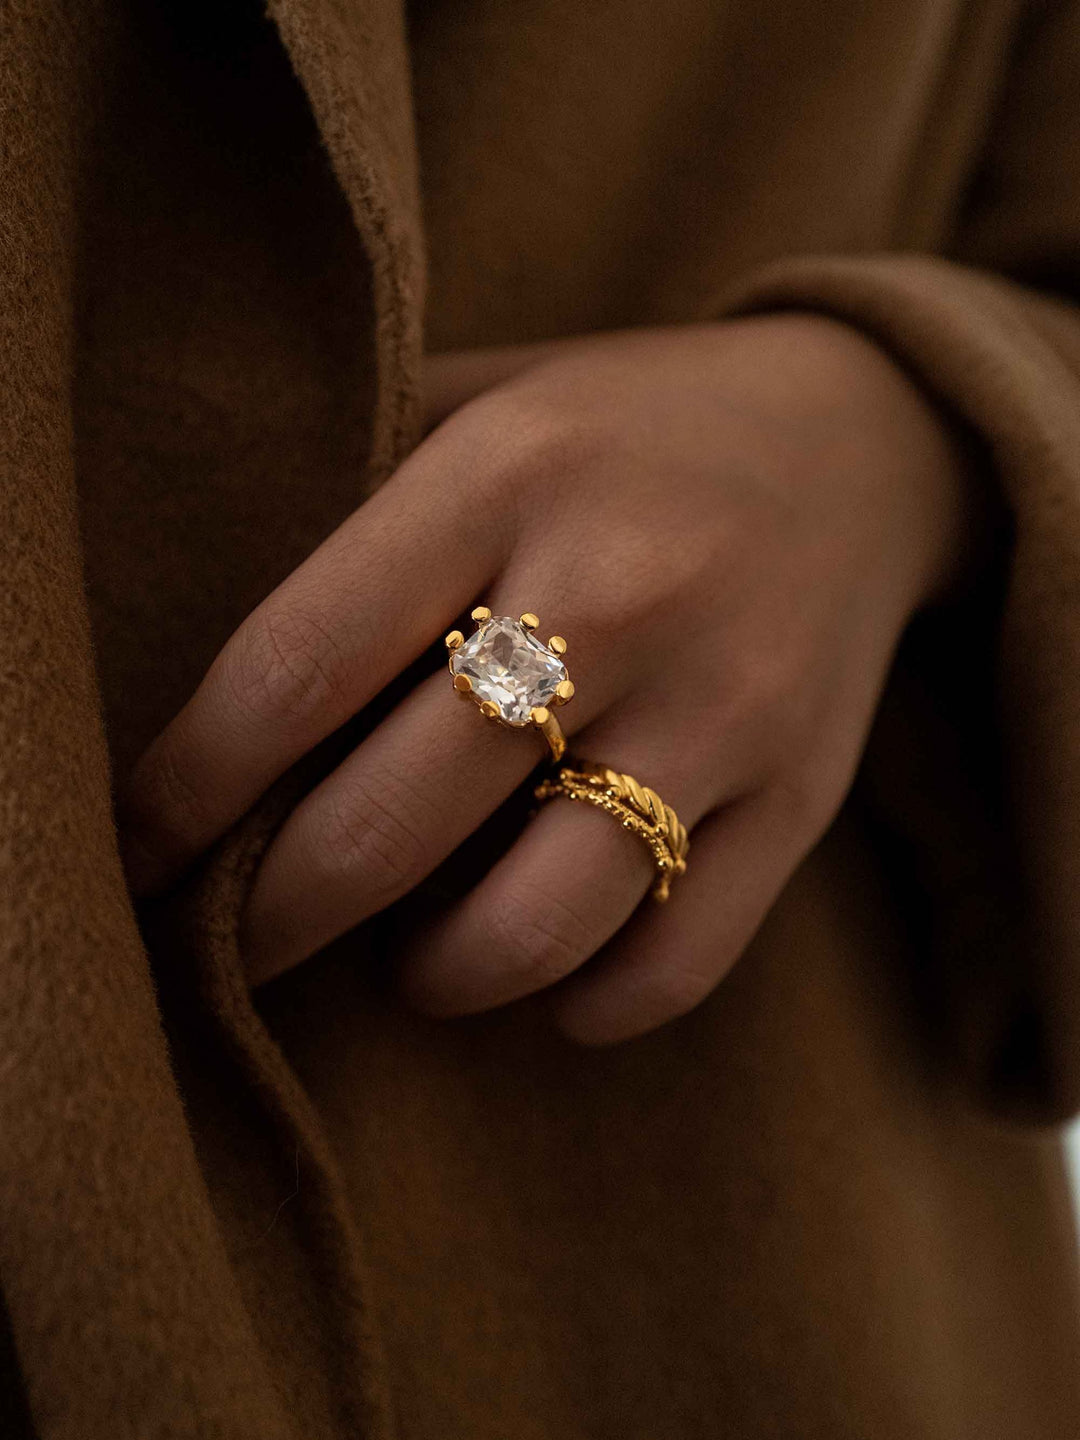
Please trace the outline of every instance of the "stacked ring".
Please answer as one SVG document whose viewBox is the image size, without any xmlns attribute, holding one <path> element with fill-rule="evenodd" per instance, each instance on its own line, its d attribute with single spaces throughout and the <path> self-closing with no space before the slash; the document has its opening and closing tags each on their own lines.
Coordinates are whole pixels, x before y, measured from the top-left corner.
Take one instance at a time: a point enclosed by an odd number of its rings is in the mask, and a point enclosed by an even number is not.
<svg viewBox="0 0 1080 1440">
<path fill-rule="evenodd" d="M 460 697 L 474 700 L 485 717 L 509 728 L 533 727 L 541 731 L 548 745 L 552 762 L 558 765 L 566 752 L 566 739 L 553 709 L 571 701 L 575 689 L 565 666 L 566 640 L 554 634 L 545 646 L 533 633 L 540 623 L 535 613 L 527 612 L 516 618 L 494 615 L 488 606 L 478 606 L 470 612 L 476 628 L 468 640 L 460 629 L 451 631 L 445 638 L 454 689 Z M 672 880 L 685 872 L 689 840 L 686 828 L 658 794 L 629 775 L 595 763 L 577 762 L 563 765 L 534 789 L 536 798 L 543 801 L 559 796 L 597 806 L 611 814 L 628 830 L 640 836 L 650 850 L 657 872 L 651 894 L 659 901 L 667 900 Z"/>
<path fill-rule="evenodd" d="M 624 828 L 640 836 L 651 852 L 658 872 L 651 892 L 657 901 L 666 901 L 672 880 L 686 871 L 689 839 L 686 829 L 672 808 L 652 789 L 642 785 L 631 776 L 598 764 L 577 761 L 574 766 L 563 764 L 553 776 L 542 781 L 533 792 L 540 801 L 560 796 L 598 806 L 619 819 Z"/>
</svg>

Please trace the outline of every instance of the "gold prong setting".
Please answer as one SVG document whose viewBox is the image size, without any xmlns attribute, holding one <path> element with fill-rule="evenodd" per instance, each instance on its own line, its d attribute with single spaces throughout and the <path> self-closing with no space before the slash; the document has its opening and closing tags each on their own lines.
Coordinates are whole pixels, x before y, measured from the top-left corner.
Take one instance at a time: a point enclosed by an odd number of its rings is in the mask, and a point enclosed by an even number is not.
<svg viewBox="0 0 1080 1440">
<path fill-rule="evenodd" d="M 470 614 L 475 628 L 468 637 L 459 629 L 451 630 L 445 638 L 449 667 L 457 693 L 474 701 L 485 717 L 509 728 L 531 727 L 541 730 L 556 761 L 565 752 L 565 738 L 552 710 L 568 703 L 576 691 L 565 666 L 566 641 L 556 634 L 546 646 L 534 632 L 539 628 L 539 617 L 529 610 L 517 617 L 494 615 L 488 606 L 476 606 Z"/>
</svg>

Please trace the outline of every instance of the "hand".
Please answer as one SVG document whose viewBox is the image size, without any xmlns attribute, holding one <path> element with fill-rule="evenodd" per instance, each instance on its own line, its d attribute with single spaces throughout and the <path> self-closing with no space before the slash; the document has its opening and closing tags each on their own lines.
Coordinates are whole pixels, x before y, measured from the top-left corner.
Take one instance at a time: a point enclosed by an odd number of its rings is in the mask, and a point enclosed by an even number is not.
<svg viewBox="0 0 1080 1440">
<path fill-rule="evenodd" d="M 848 790 L 897 641 L 912 612 L 947 585 L 962 549 L 967 500 L 964 452 L 944 420 L 886 355 L 851 329 L 820 317 L 794 315 L 636 331 L 433 360 L 431 413 L 446 416 L 384 486 L 248 617 L 215 660 L 196 694 L 140 760 L 126 790 L 122 842 L 135 891 L 160 889 L 243 814 L 285 769 L 370 701 L 476 602 L 505 615 L 538 610 L 546 633 L 564 634 L 578 695 L 559 714 L 576 753 L 630 773 L 655 788 L 693 830 L 688 869 L 666 906 L 639 906 L 654 874 L 646 847 L 595 808 L 552 800 L 472 891 L 404 948 L 397 971 L 406 997 L 440 1016 L 480 1011 L 547 986 L 564 1033 L 595 1044 L 632 1036 L 695 1006 L 742 952 L 792 871 L 827 827 Z M 255 983 L 293 965 L 411 890 L 482 823 L 526 777 L 543 753 L 538 734 L 497 727 L 454 696 L 444 667 L 416 687 L 290 815 L 262 861 L 244 922 L 244 950 Z"/>
</svg>

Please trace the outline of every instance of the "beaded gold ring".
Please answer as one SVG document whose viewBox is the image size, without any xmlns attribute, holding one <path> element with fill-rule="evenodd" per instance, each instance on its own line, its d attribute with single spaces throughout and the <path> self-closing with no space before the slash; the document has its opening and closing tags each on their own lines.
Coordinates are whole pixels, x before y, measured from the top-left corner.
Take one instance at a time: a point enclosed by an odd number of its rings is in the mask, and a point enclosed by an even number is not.
<svg viewBox="0 0 1080 1440">
<path fill-rule="evenodd" d="M 628 775 L 597 764 L 577 762 L 561 766 L 554 776 L 545 779 L 534 790 L 536 798 L 543 801 L 559 796 L 594 805 L 613 815 L 625 828 L 641 837 L 652 854 L 657 873 L 651 893 L 657 901 L 666 901 L 673 879 L 686 872 L 689 835 L 671 806 L 667 805 L 655 791 Z"/>
</svg>

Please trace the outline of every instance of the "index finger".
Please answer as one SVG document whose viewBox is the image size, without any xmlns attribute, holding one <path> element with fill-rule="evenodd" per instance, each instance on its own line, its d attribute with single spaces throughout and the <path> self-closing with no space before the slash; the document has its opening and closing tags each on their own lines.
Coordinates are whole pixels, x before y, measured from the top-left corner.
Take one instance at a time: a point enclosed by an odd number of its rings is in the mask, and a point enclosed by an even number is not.
<svg viewBox="0 0 1080 1440">
<path fill-rule="evenodd" d="M 357 712 L 423 651 L 492 578 L 509 549 L 508 528 L 489 507 L 477 507 L 467 474 L 476 464 L 469 426 L 457 425 L 455 417 L 426 440 L 389 480 L 248 616 L 217 656 L 194 695 L 139 760 L 120 794 L 121 845 L 132 889 L 139 895 L 160 890 L 235 822 L 287 768 Z"/>
</svg>

